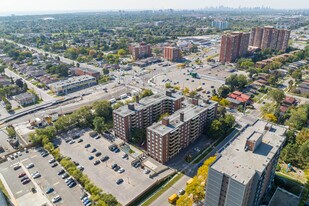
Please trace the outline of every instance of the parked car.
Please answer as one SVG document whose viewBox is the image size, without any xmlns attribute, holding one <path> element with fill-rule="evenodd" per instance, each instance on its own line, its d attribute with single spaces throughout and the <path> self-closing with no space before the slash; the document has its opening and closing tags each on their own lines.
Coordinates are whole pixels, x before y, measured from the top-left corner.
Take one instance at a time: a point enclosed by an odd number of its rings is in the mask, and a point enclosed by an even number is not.
<svg viewBox="0 0 309 206">
<path fill-rule="evenodd" d="M 49 162 L 51 164 L 55 162 L 56 161 L 53 157 L 53 159 L 50 159 Z"/>
<path fill-rule="evenodd" d="M 22 182 L 27 179 L 29 179 L 28 176 L 25 176 L 21 178 L 20 181 Z"/>
<path fill-rule="evenodd" d="M 92 153 L 96 152 L 97 151 L 96 148 L 93 148 L 91 152 Z"/>
<path fill-rule="evenodd" d="M 17 176 L 20 178 L 21 178 L 25 176 L 26 174 L 27 173 L 22 173 Z"/>
<path fill-rule="evenodd" d="M 113 152 L 117 153 L 121 151 L 120 150 L 119 148 L 116 148 Z"/>
<path fill-rule="evenodd" d="M 65 172 L 62 176 L 61 175 L 62 179 L 68 178 L 70 176 L 66 173 Z"/>
<path fill-rule="evenodd" d="M 98 165 L 100 162 L 101 161 L 98 160 L 94 161 L 94 165 Z"/>
<path fill-rule="evenodd" d="M 65 173 L 64 169 L 61 169 L 60 172 L 59 170 L 57 174 L 60 175 L 64 174 Z"/>
<path fill-rule="evenodd" d="M 53 168 L 57 166 L 59 164 L 56 162 L 52 164 L 51 167 Z"/>
<path fill-rule="evenodd" d="M 46 190 L 46 194 L 52 193 L 54 190 L 53 188 L 49 188 Z"/>
<path fill-rule="evenodd" d="M 94 155 L 97 157 L 101 155 L 103 153 L 99 152 L 98 152 Z"/>
<path fill-rule="evenodd" d="M 119 179 L 116 181 L 116 185 L 117 183 L 118 185 L 122 183 L 123 181 L 123 179 Z"/>
<path fill-rule="evenodd" d="M 22 167 L 18 164 L 13 167 L 14 170 L 17 170 Z"/>
<path fill-rule="evenodd" d="M 180 195 L 181 195 L 185 194 L 185 190 L 181 189 L 178 193 Z"/>
<path fill-rule="evenodd" d="M 90 144 L 86 144 L 85 147 L 86 148 L 88 148 L 92 146 Z"/>
<path fill-rule="evenodd" d="M 61 198 L 58 194 L 56 197 L 52 198 L 52 203 L 55 203 L 61 200 Z"/>
<path fill-rule="evenodd" d="M 34 165 L 35 164 L 31 163 L 27 165 L 26 168 L 29 169 L 34 167 Z"/>
<path fill-rule="evenodd" d="M 149 169 L 145 169 L 144 172 L 145 174 L 149 174 L 150 172 L 150 170 Z"/>
<path fill-rule="evenodd" d="M 79 143 L 83 142 L 83 139 L 80 139 L 76 142 Z"/>
<path fill-rule="evenodd" d="M 82 171 L 84 170 L 84 167 L 80 165 L 76 167 L 78 168 L 76 169 L 80 169 L 78 170 Z"/>
<path fill-rule="evenodd" d="M 116 164 L 114 164 L 110 167 L 113 169 L 119 165 Z"/>
<path fill-rule="evenodd" d="M 109 156 L 105 156 L 100 159 L 102 162 L 103 162 L 108 160 L 109 158 Z"/>
<path fill-rule="evenodd" d="M 30 182 L 30 179 L 25 179 L 27 180 L 22 181 L 22 185 L 23 183 L 24 185 Z"/>
<path fill-rule="evenodd" d="M 124 168 L 120 168 L 118 171 L 118 173 L 122 173 L 126 171 L 125 170 Z"/>
<path fill-rule="evenodd" d="M 44 152 L 40 154 L 42 155 L 40 156 L 45 157 L 49 155 L 49 153 L 48 152 Z"/>
<path fill-rule="evenodd" d="M 89 156 L 88 158 L 89 160 L 93 160 L 95 158 L 93 156 Z"/>
<path fill-rule="evenodd" d="M 117 165 L 117 166 L 113 168 L 114 171 L 118 171 L 120 168 L 121 167 Z"/>
<path fill-rule="evenodd" d="M 126 154 L 122 155 L 122 157 L 123 159 L 128 157 L 128 154 L 124 153 Z"/>
<path fill-rule="evenodd" d="M 72 182 L 67 186 L 70 188 L 71 188 L 77 185 L 78 184 L 74 181 Z"/>
</svg>

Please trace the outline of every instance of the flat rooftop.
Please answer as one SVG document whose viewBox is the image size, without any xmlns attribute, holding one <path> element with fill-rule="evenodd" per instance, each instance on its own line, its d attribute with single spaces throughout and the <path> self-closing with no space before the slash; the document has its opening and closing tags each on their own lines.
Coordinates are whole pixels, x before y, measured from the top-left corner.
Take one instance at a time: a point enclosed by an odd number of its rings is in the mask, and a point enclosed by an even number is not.
<svg viewBox="0 0 309 206">
<path fill-rule="evenodd" d="M 50 84 L 50 86 L 53 86 L 57 87 L 70 85 L 85 81 L 92 80 L 96 80 L 95 77 L 93 77 L 89 75 L 80 75 L 82 76 L 77 76 L 69 78 L 65 80 L 63 80 Z"/>
<path fill-rule="evenodd" d="M 225 174 L 239 182 L 245 185 L 249 182 L 256 172 L 261 173 L 264 171 L 266 165 L 268 165 L 270 161 L 286 139 L 285 134 L 286 128 L 278 125 L 272 124 L 263 120 L 259 120 L 250 125 L 250 124 L 229 143 L 220 153 L 220 155 L 216 161 L 212 164 L 211 168 Z M 245 150 L 246 143 L 248 138 L 256 139 L 262 134 L 262 141 L 257 147 L 254 151 Z M 266 126 L 270 129 L 265 130 Z"/>
<path fill-rule="evenodd" d="M 147 129 L 152 130 L 159 134 L 163 136 L 164 135 L 170 132 L 179 127 L 179 126 L 192 119 L 196 116 L 198 115 L 212 106 L 213 106 L 217 103 L 216 102 L 209 100 L 209 103 L 204 103 L 204 102 L 198 105 L 189 104 L 184 108 L 180 110 L 179 110 L 168 117 L 169 121 L 169 125 L 167 126 L 163 125 L 161 121 L 155 123 L 149 127 Z M 180 119 L 180 113 L 184 113 L 184 121 L 183 123 Z"/>
<path fill-rule="evenodd" d="M 273 196 L 270 201 L 268 206 L 291 206 L 295 205 L 295 206 L 299 204 L 299 197 L 279 187 L 278 187 L 275 192 Z"/>
<path fill-rule="evenodd" d="M 139 103 L 136 102 L 132 103 L 134 106 L 134 110 L 129 109 L 127 104 L 121 107 L 116 110 L 113 112 L 121 116 L 125 116 L 133 114 L 138 111 L 142 110 L 150 106 L 151 105 L 156 104 L 164 100 L 165 99 L 177 100 L 183 97 L 183 96 L 177 93 L 172 93 L 171 96 L 168 96 L 164 93 L 159 93 L 161 94 L 156 94 L 143 98 L 139 100 Z"/>
</svg>

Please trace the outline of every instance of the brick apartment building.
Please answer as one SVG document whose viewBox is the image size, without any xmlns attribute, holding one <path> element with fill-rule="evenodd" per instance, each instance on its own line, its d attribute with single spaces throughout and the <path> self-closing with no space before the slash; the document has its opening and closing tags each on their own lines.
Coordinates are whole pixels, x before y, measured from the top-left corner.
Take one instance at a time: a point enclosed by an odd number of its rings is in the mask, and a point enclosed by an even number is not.
<svg viewBox="0 0 309 206">
<path fill-rule="evenodd" d="M 164 53 L 163 55 L 164 59 L 171 61 L 175 61 L 181 58 L 180 49 L 176 47 L 164 47 Z"/>
<path fill-rule="evenodd" d="M 241 130 L 239 134 L 219 150 L 216 161 L 209 167 L 206 189 L 205 200 L 205 206 L 218 206 L 231 205 L 254 206 L 260 205 L 263 196 L 269 192 L 271 184 L 275 175 L 275 171 L 279 156 L 286 139 L 285 135 L 286 131 L 285 127 L 273 124 L 262 120 L 258 120 L 251 117 L 252 120 Z"/>
<path fill-rule="evenodd" d="M 135 60 L 145 58 L 153 56 L 152 55 L 151 45 L 149 44 L 142 43 L 138 44 L 130 44 L 129 47 L 129 51 L 132 56 L 133 59 Z"/>
<path fill-rule="evenodd" d="M 269 26 L 265 26 L 267 27 L 260 27 L 252 28 L 250 36 L 249 46 L 252 46 L 257 47 L 261 49 L 266 49 L 268 48 L 281 51 L 285 51 L 287 49 L 290 36 L 290 30 L 282 29 L 274 29 L 276 28 Z"/>
<path fill-rule="evenodd" d="M 177 154 L 183 149 L 200 137 L 208 122 L 210 122 L 215 118 L 217 109 L 217 103 L 209 100 L 201 101 L 200 102 L 196 99 L 193 99 L 191 103 L 187 106 L 179 111 L 168 117 L 166 117 L 161 121 L 154 124 L 147 128 L 147 153 L 153 158 L 162 163 L 166 162 Z"/>
<path fill-rule="evenodd" d="M 92 69 L 87 68 L 75 67 L 74 68 L 70 68 L 71 73 L 72 73 L 77 76 L 88 75 L 96 78 L 97 79 L 101 78 L 100 77 L 100 72 L 97 71 Z"/>
<path fill-rule="evenodd" d="M 222 63 L 228 62 L 229 63 L 233 62 L 238 58 L 245 56 L 247 54 L 249 42 L 250 34 L 248 33 L 234 32 L 234 33 L 223 35 L 221 39 L 221 44 L 219 60 Z"/>
<path fill-rule="evenodd" d="M 113 111 L 114 127 L 114 132 L 116 136 L 124 140 L 124 141 L 128 141 L 130 138 L 131 128 L 140 128 L 145 129 L 153 123 L 158 120 L 161 114 L 167 113 L 171 114 L 178 110 L 182 107 L 183 96 L 173 93 L 170 91 L 166 91 L 166 94 L 158 94 L 143 98 L 143 99 L 136 98 L 136 102 L 128 105 L 123 106 Z"/>
</svg>

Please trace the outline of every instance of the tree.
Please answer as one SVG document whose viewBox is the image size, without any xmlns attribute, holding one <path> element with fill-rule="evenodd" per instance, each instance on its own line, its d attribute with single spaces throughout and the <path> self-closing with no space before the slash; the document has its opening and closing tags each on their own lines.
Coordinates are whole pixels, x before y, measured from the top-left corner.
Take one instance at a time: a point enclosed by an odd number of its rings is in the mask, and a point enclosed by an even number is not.
<svg viewBox="0 0 309 206">
<path fill-rule="evenodd" d="M 269 94 L 272 99 L 278 104 L 280 104 L 285 97 L 284 91 L 278 89 L 274 89 L 270 91 Z"/>
<path fill-rule="evenodd" d="M 18 87 L 23 88 L 24 85 L 22 84 L 24 84 L 22 80 L 23 79 L 17 79 L 15 82 L 15 83 Z"/>
<path fill-rule="evenodd" d="M 293 80 L 291 80 L 288 82 L 289 86 L 289 91 L 291 89 L 294 83 Z"/>
<path fill-rule="evenodd" d="M 141 93 L 140 97 L 142 98 L 153 95 L 153 94 L 152 90 L 148 89 L 144 89 Z"/>
<path fill-rule="evenodd" d="M 139 144 L 146 140 L 146 131 L 145 129 L 137 128 L 133 128 L 131 132 L 131 141 L 136 144 Z"/>
<path fill-rule="evenodd" d="M 219 103 L 221 105 L 225 107 L 226 107 L 231 103 L 229 101 L 224 98 L 222 98 Z"/>
<path fill-rule="evenodd" d="M 230 88 L 226 86 L 221 86 L 220 88 L 219 86 L 218 93 L 221 98 L 226 98 L 230 92 Z"/>
<path fill-rule="evenodd" d="M 265 119 L 265 120 L 276 123 L 277 121 L 277 119 L 275 115 L 270 113 L 266 114 L 262 117 Z"/>
<path fill-rule="evenodd" d="M 109 73 L 109 70 L 104 68 L 103 70 L 103 74 L 106 75 L 110 74 Z"/>
<path fill-rule="evenodd" d="M 307 140 L 307 141 L 303 143 L 300 147 L 300 159 L 302 160 L 303 168 L 306 168 L 309 164 L 309 140 Z"/>
<path fill-rule="evenodd" d="M 6 131 L 7 131 L 9 137 L 11 137 L 11 138 L 16 136 L 16 132 L 13 127 L 9 126 L 10 127 L 6 127 Z"/>
<path fill-rule="evenodd" d="M 216 137 L 214 138 L 218 138 L 221 137 L 223 133 L 222 124 L 219 120 L 214 120 L 211 124 L 209 129 L 209 133 L 210 135 Z"/>
<path fill-rule="evenodd" d="M 290 111 L 290 117 L 286 122 L 285 124 L 291 127 L 299 130 L 303 128 L 306 124 L 308 120 L 309 106 L 309 105 L 304 105 L 302 106 L 298 107 L 300 108 L 292 109 Z"/>
<path fill-rule="evenodd" d="M 168 81 L 165 85 L 165 87 L 166 89 L 171 88 L 171 83 L 169 82 Z"/>
<path fill-rule="evenodd" d="M 304 128 L 297 134 L 296 139 L 295 138 L 297 144 L 301 145 L 305 142 L 309 140 L 309 128 Z"/>
<path fill-rule="evenodd" d="M 231 91 L 234 91 L 237 87 L 237 89 L 241 89 L 245 87 L 244 86 L 248 83 L 247 78 L 246 76 L 242 74 L 238 75 L 237 74 L 233 74 L 231 75 L 227 78 L 226 79 L 226 85 L 229 85 L 231 89 Z"/>
<path fill-rule="evenodd" d="M 192 90 L 189 94 L 189 97 L 193 98 L 197 95 L 197 91 L 196 90 Z"/>
<path fill-rule="evenodd" d="M 101 133 L 104 131 L 105 126 L 104 119 L 103 117 L 98 117 L 98 116 L 94 118 L 93 122 L 94 128 L 96 132 Z"/>
<path fill-rule="evenodd" d="M 188 87 L 185 87 L 182 92 L 183 92 L 184 95 L 188 95 L 188 94 L 190 91 Z"/>
<path fill-rule="evenodd" d="M 107 100 L 103 100 L 101 101 L 97 101 L 93 103 L 92 108 L 95 112 L 94 113 L 95 116 L 102 117 L 106 120 L 108 120 L 112 118 L 112 110 L 110 102 L 106 101 Z"/>
<path fill-rule="evenodd" d="M 117 53 L 119 56 L 123 56 L 126 55 L 126 51 L 123 49 L 119 49 Z"/>
<path fill-rule="evenodd" d="M 291 77 L 292 75 L 292 79 L 293 78 L 297 81 L 301 80 L 302 78 L 302 70 L 300 69 L 295 69 L 297 70 L 293 71 Z"/>
</svg>

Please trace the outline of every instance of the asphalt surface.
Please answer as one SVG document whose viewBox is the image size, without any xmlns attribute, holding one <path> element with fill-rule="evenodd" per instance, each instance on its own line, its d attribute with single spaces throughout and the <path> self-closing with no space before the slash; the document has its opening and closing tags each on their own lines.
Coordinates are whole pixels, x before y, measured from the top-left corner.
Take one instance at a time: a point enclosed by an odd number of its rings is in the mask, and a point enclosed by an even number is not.
<svg viewBox="0 0 309 206">
<path fill-rule="evenodd" d="M 48 162 L 52 157 L 52 156 L 43 157 L 35 150 L 30 149 L 28 153 L 22 152 L 22 156 L 19 157 L 0 164 L 0 172 L 3 176 L 11 191 L 14 196 L 17 200 L 20 205 L 25 205 L 29 204 L 29 198 L 33 195 L 39 196 L 40 199 L 47 201 L 46 198 L 50 200 L 57 195 L 60 195 L 62 199 L 54 205 L 59 205 L 68 206 L 72 205 L 81 206 L 83 205 L 80 199 L 83 193 L 81 188 L 78 185 L 72 188 L 67 187 L 65 182 L 57 173 L 61 168 L 60 163 L 57 167 L 52 168 Z M 31 176 L 29 175 L 37 171 L 41 174 L 41 177 L 34 179 L 31 178 L 31 182 L 25 185 L 22 184 L 19 180 L 18 175 L 25 172 L 30 179 Z M 50 187 L 54 188 L 54 192 L 50 194 L 45 194 L 46 190 Z M 12 167 L 18 163 L 23 167 L 15 171 Z M 34 167 L 30 169 L 26 169 L 26 167 L 29 163 L 33 163 Z M 39 192 L 33 194 L 30 189 L 34 187 Z M 35 205 L 36 198 L 31 202 Z M 27 200 L 27 204 L 25 203 Z"/>
<path fill-rule="evenodd" d="M 121 204 L 125 205 L 141 193 L 158 179 L 163 177 L 160 176 L 152 179 L 148 175 L 144 174 L 144 170 L 140 168 L 135 168 L 131 166 L 132 156 L 127 159 L 123 159 L 122 156 L 125 153 L 121 151 L 118 153 L 111 152 L 108 148 L 111 144 L 109 141 L 102 137 L 99 139 L 90 138 L 89 132 L 85 132 L 80 138 L 84 140 L 82 143 L 77 143 L 71 144 L 67 143 L 62 139 L 59 146 L 60 150 L 63 155 L 71 157 L 73 161 L 75 161 L 85 168 L 84 173 L 99 187 L 105 192 L 113 194 Z M 111 169 L 111 165 L 115 163 L 126 170 L 121 174 Z M 99 160 L 106 155 L 109 155 L 109 160 L 96 165 L 93 164 L 95 160 Z M 95 157 L 95 153 L 91 153 L 93 148 L 102 153 L 99 157 Z M 116 181 L 121 178 L 125 181 L 121 184 L 117 186 Z M 85 144 L 90 144 L 91 148 L 85 148 Z M 89 156 L 94 156 L 94 160 L 88 160 Z"/>
</svg>

